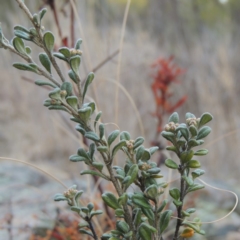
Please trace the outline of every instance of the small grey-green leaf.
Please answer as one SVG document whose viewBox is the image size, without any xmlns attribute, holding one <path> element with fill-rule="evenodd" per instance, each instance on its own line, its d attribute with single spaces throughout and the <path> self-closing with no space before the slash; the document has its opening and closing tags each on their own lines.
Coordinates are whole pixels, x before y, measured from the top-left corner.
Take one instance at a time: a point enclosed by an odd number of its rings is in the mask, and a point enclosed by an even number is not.
<svg viewBox="0 0 240 240">
<path fill-rule="evenodd" d="M 145 149 L 143 153 L 142 154 L 141 159 L 142 161 L 146 161 L 150 159 L 151 158 L 151 154 L 150 154 L 149 150 Z"/>
<path fill-rule="evenodd" d="M 75 49 L 79 50 L 82 42 L 82 39 L 78 39 L 75 45 Z"/>
<path fill-rule="evenodd" d="M 170 159 L 166 159 L 165 161 L 165 165 L 170 168 L 174 169 L 178 169 L 178 165 L 172 160 Z"/>
<path fill-rule="evenodd" d="M 149 147 L 149 151 L 152 156 L 157 150 L 158 152 L 159 148 L 160 147 L 155 146 L 150 148 Z"/>
<path fill-rule="evenodd" d="M 173 188 L 169 190 L 169 193 L 172 198 L 176 200 L 178 200 L 180 197 L 180 192 L 178 188 Z"/>
<path fill-rule="evenodd" d="M 26 52 L 25 45 L 22 39 L 18 37 L 15 37 L 13 40 L 13 45 L 16 50 L 20 53 L 24 55 L 28 54 Z"/>
<path fill-rule="evenodd" d="M 65 47 L 63 47 L 58 50 L 61 54 L 63 54 L 65 58 L 69 58 L 71 55 L 69 48 Z"/>
<path fill-rule="evenodd" d="M 49 58 L 47 54 L 45 53 L 40 53 L 39 55 L 39 59 L 41 63 L 47 71 L 51 74 L 51 63 Z"/>
<path fill-rule="evenodd" d="M 197 168 L 201 167 L 201 165 L 199 161 L 195 160 L 191 160 L 187 163 L 187 167 L 192 168 Z"/>
<path fill-rule="evenodd" d="M 163 233 L 166 228 L 167 228 L 170 221 L 172 215 L 172 211 L 171 210 L 167 210 L 163 212 L 160 216 L 159 226 L 160 228 L 160 233 Z"/>
<path fill-rule="evenodd" d="M 174 198 L 173 203 L 176 207 L 182 206 L 183 203 L 181 203 L 183 202 L 175 199 Z"/>
<path fill-rule="evenodd" d="M 67 199 L 63 194 L 59 194 L 59 193 L 54 196 L 54 201 L 67 201 Z"/>
<path fill-rule="evenodd" d="M 115 215 L 118 217 L 123 217 L 124 215 L 124 210 L 122 209 L 116 209 L 115 211 Z"/>
<path fill-rule="evenodd" d="M 105 128 L 104 124 L 100 124 L 99 127 L 99 135 L 100 139 L 102 139 L 104 135 L 105 129 Z"/>
<path fill-rule="evenodd" d="M 176 154 L 178 150 L 175 146 L 168 146 L 167 145 L 166 150 L 175 152 Z"/>
<path fill-rule="evenodd" d="M 151 185 L 145 189 L 144 194 L 149 198 L 153 200 L 156 199 L 157 195 L 158 197 L 158 189 L 156 185 L 154 184 L 152 185 Z"/>
<path fill-rule="evenodd" d="M 78 151 L 78 155 L 86 159 L 91 160 L 89 156 L 83 148 L 79 148 Z"/>
<path fill-rule="evenodd" d="M 141 223 L 142 219 L 141 221 L 142 212 L 140 208 L 135 208 L 134 210 L 136 211 L 135 214 L 133 222 L 136 228 L 137 227 L 139 227 L 137 226 Z"/>
<path fill-rule="evenodd" d="M 134 150 L 138 147 L 143 144 L 144 140 L 144 138 L 142 137 L 138 137 L 134 142 L 133 150 L 134 148 Z"/>
<path fill-rule="evenodd" d="M 71 96 L 72 94 L 72 84 L 69 82 L 64 82 L 61 86 L 61 90 L 65 90 L 67 92 L 67 96 Z"/>
<path fill-rule="evenodd" d="M 74 128 L 84 136 L 86 132 L 84 129 L 85 128 L 82 128 L 80 124 L 78 125 Z M 79 121 L 77 120 L 75 121 L 79 123 Z M 72 120 L 73 120 L 73 119 L 72 118 Z"/>
<path fill-rule="evenodd" d="M 71 155 L 69 158 L 70 161 L 74 162 L 78 162 L 83 161 L 84 163 L 87 159 L 87 161 L 89 160 L 84 157 L 77 155 Z"/>
<path fill-rule="evenodd" d="M 194 139 L 190 139 L 188 142 L 189 149 L 190 148 L 195 147 L 199 145 L 198 141 Z"/>
<path fill-rule="evenodd" d="M 76 74 L 71 70 L 68 71 L 68 75 L 77 85 L 77 81 Z"/>
<path fill-rule="evenodd" d="M 42 19 L 47 11 L 47 10 L 48 9 L 44 8 L 40 10 L 42 11 L 39 12 L 39 15 L 40 23 Z"/>
<path fill-rule="evenodd" d="M 179 127 L 177 127 L 176 131 L 179 131 L 179 129 L 183 137 L 187 140 L 188 140 L 189 136 L 189 132 L 186 126 L 184 125 L 179 125 Z"/>
<path fill-rule="evenodd" d="M 65 111 L 69 113 L 69 112 L 64 106 L 58 105 L 52 105 L 47 108 L 50 110 L 58 110 Z"/>
<path fill-rule="evenodd" d="M 138 162 L 141 158 L 143 153 L 144 153 L 145 149 L 143 146 L 141 146 L 137 149 L 136 154 L 136 159 Z"/>
<path fill-rule="evenodd" d="M 86 123 L 88 122 L 92 113 L 92 109 L 89 107 L 85 107 L 87 108 L 80 109 L 79 108 L 78 113 L 81 119 Z"/>
<path fill-rule="evenodd" d="M 187 191 L 188 192 L 196 191 L 200 189 L 204 188 L 204 185 L 198 184 L 194 184 L 194 185 L 188 188 Z"/>
<path fill-rule="evenodd" d="M 83 175 L 88 174 L 96 176 L 101 177 L 107 180 L 109 180 L 109 178 L 103 174 L 102 173 L 91 170 L 83 170 L 83 172 L 82 170 L 80 174 Z"/>
<path fill-rule="evenodd" d="M 208 154 L 208 150 L 206 149 L 199 149 L 201 150 L 198 150 L 193 154 L 199 156 L 207 155 Z"/>
<path fill-rule="evenodd" d="M 27 64 L 19 63 L 14 63 L 13 66 L 14 67 L 20 70 L 26 71 L 30 71 L 36 73 L 36 70 Z"/>
<path fill-rule="evenodd" d="M 97 211 L 92 211 L 90 215 L 90 218 L 94 217 L 93 216 L 102 214 L 104 212 L 101 210 L 95 210 Z"/>
<path fill-rule="evenodd" d="M 149 229 L 142 226 L 143 222 L 140 226 L 138 231 L 141 238 L 142 239 L 147 240 L 151 240 L 152 238 L 152 233 Z"/>
<path fill-rule="evenodd" d="M 138 231 L 141 238 L 142 239 L 147 240 L 151 240 L 152 238 L 152 233 L 155 233 L 157 230 L 153 227 L 146 223 L 142 223 L 139 227 L 139 230 Z"/>
<path fill-rule="evenodd" d="M 161 134 L 164 138 L 172 142 L 175 136 L 174 133 L 165 131 L 162 131 Z"/>
<path fill-rule="evenodd" d="M 129 231 L 129 225 L 124 221 L 117 221 L 116 226 L 117 230 L 125 234 Z"/>
<path fill-rule="evenodd" d="M 91 143 L 89 147 L 89 152 L 88 153 L 91 159 L 93 160 L 93 158 L 95 151 L 96 148 L 95 143 Z"/>
<path fill-rule="evenodd" d="M 177 123 L 179 122 L 179 116 L 177 112 L 174 112 L 169 118 L 168 122 L 172 122 Z"/>
<path fill-rule="evenodd" d="M 96 125 L 100 118 L 101 118 L 102 112 L 100 111 L 96 116 L 94 123 L 94 128 L 96 132 Z"/>
<path fill-rule="evenodd" d="M 193 150 L 189 150 L 191 151 L 183 152 L 180 154 L 180 158 L 183 163 L 185 163 L 189 162 L 192 158 L 194 154 L 194 151 Z"/>
<path fill-rule="evenodd" d="M 33 63 L 29 63 L 28 66 L 32 68 L 35 73 L 38 73 L 38 66 L 37 65 Z"/>
<path fill-rule="evenodd" d="M 29 29 L 29 32 L 34 36 L 32 37 L 37 37 L 38 35 L 37 30 L 33 27 Z M 34 38 L 33 39 L 34 41 Z"/>
<path fill-rule="evenodd" d="M 104 146 L 101 146 L 97 147 L 97 150 L 100 152 L 107 152 L 108 151 L 108 147 Z"/>
<path fill-rule="evenodd" d="M 182 176 L 182 178 L 186 181 L 189 186 L 192 186 L 194 184 L 193 179 L 187 176 Z"/>
<path fill-rule="evenodd" d="M 198 126 L 200 128 L 201 127 L 212 120 L 213 118 L 213 116 L 209 113 L 207 112 L 203 114 L 200 119 Z"/>
<path fill-rule="evenodd" d="M 124 193 L 119 197 L 118 202 L 120 205 L 125 205 L 126 204 L 128 200 L 128 196 L 126 192 Z"/>
<path fill-rule="evenodd" d="M 83 95 L 83 102 L 85 97 L 85 96 L 87 92 L 89 86 L 92 82 L 94 78 L 94 73 L 92 72 L 91 71 L 88 75 L 86 82 L 84 86 Z"/>
<path fill-rule="evenodd" d="M 53 91 L 49 92 L 49 96 L 51 99 L 60 100 L 61 100 L 61 96 L 60 95 L 61 89 L 57 87 L 57 89 L 56 87 Z"/>
<path fill-rule="evenodd" d="M 197 128 L 193 125 L 192 124 L 189 128 L 189 132 L 190 131 L 192 137 L 195 137 L 196 136 L 198 132 L 197 133 Z"/>
<path fill-rule="evenodd" d="M 99 141 L 100 139 L 97 135 L 96 133 L 92 132 L 86 132 L 84 136 L 89 139 L 93 141 Z"/>
<path fill-rule="evenodd" d="M 66 98 L 67 103 L 74 109 L 77 111 L 78 107 L 78 98 L 75 96 L 70 96 Z"/>
<path fill-rule="evenodd" d="M 185 118 L 187 119 L 191 118 L 195 118 L 197 117 L 193 114 L 188 112 L 187 114 L 186 112 Z"/>
<path fill-rule="evenodd" d="M 105 203 L 110 207 L 114 209 L 118 209 L 121 208 L 120 204 L 119 204 L 117 199 L 114 194 L 113 194 L 110 192 L 104 192 L 106 193 L 102 194 L 102 198 Z"/>
<path fill-rule="evenodd" d="M 196 139 L 198 140 L 204 138 L 208 135 L 209 135 L 210 131 L 211 133 L 211 128 L 207 126 L 203 126 L 205 127 L 202 127 L 199 131 Z"/>
<path fill-rule="evenodd" d="M 79 75 L 79 69 L 81 61 L 81 57 L 79 56 L 75 56 L 71 57 L 69 62 L 72 70 L 78 77 Z"/>
<path fill-rule="evenodd" d="M 151 206 L 145 196 L 141 193 L 135 193 L 132 197 L 132 202 L 138 206 L 142 208 L 146 208 L 150 209 L 151 207 Z"/>
<path fill-rule="evenodd" d="M 75 194 L 74 198 L 76 202 L 77 204 L 79 200 L 79 199 L 83 193 L 83 191 L 81 190 L 79 191 Z"/>
<path fill-rule="evenodd" d="M 91 203 L 88 203 L 87 207 L 89 210 L 90 213 L 94 208 L 94 204 L 90 202 Z"/>
<path fill-rule="evenodd" d="M 97 162 L 93 162 L 92 165 L 101 172 L 104 166 L 102 163 Z"/>
<path fill-rule="evenodd" d="M 45 46 L 49 52 L 52 52 L 54 47 L 54 40 L 55 42 L 54 35 L 53 36 L 52 32 L 48 31 L 50 32 L 46 32 L 43 37 L 43 41 Z"/>
<path fill-rule="evenodd" d="M 126 146 L 126 142 L 127 141 L 123 140 L 121 141 L 116 145 L 114 147 L 112 151 L 112 159 L 116 154 L 118 150 L 119 150 L 124 146 Z"/>
<path fill-rule="evenodd" d="M 205 172 L 205 171 L 201 169 L 197 169 L 195 170 L 191 173 L 193 178 L 194 179 L 204 174 Z"/>
<path fill-rule="evenodd" d="M 47 99 L 45 100 L 43 105 L 47 107 L 48 107 L 52 104 L 51 101 L 53 100 L 49 99 Z"/>
<path fill-rule="evenodd" d="M 32 41 L 33 39 L 33 35 L 25 28 L 21 26 L 15 26 L 14 28 L 14 32 L 15 36 L 16 36 L 25 40 Z"/>
<path fill-rule="evenodd" d="M 137 164 L 133 164 L 130 168 L 127 173 L 127 176 L 130 176 L 130 179 L 127 183 L 126 188 L 130 186 L 130 184 L 132 184 L 136 179 L 138 175 L 138 169 L 139 171 L 138 166 Z"/>
<path fill-rule="evenodd" d="M 118 136 L 120 132 L 119 130 L 114 130 L 114 131 L 109 134 L 111 135 L 109 135 L 107 140 L 108 144 L 109 147 L 115 140 Z"/>
<path fill-rule="evenodd" d="M 32 51 L 30 47 L 26 46 L 28 47 L 25 47 L 25 50 L 28 55 L 30 55 Z"/>
<path fill-rule="evenodd" d="M 168 202 L 168 201 L 166 198 L 162 203 L 157 210 L 157 213 L 161 213 L 163 209 L 164 209 Z"/>
<path fill-rule="evenodd" d="M 63 54 L 59 53 L 53 53 L 53 57 L 54 56 L 58 58 L 67 62 L 68 62 L 67 58 L 65 58 L 65 56 Z M 71 78 L 71 77 L 70 76 L 70 78 Z"/>
<path fill-rule="evenodd" d="M 130 134 L 128 133 L 130 132 L 124 131 L 122 132 L 121 132 L 120 136 L 120 140 L 130 140 L 131 138 Z"/>
<path fill-rule="evenodd" d="M 161 169 L 157 167 L 153 167 L 153 168 L 147 170 L 146 172 L 151 174 L 155 174 L 154 175 L 159 173 L 161 170 Z"/>
<path fill-rule="evenodd" d="M 38 16 L 35 12 L 33 15 L 33 20 L 35 24 L 39 24 Z"/>
<path fill-rule="evenodd" d="M 58 87 L 57 86 L 50 82 L 48 82 L 40 80 L 36 80 L 35 83 L 36 85 L 41 86 L 50 86 L 54 88 Z"/>
</svg>

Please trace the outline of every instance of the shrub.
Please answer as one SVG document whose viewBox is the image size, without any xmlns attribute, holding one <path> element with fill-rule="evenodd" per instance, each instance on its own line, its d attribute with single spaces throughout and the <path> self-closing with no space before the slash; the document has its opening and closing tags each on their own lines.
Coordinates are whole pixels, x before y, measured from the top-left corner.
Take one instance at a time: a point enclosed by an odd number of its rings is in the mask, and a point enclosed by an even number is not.
<svg viewBox="0 0 240 240">
<path fill-rule="evenodd" d="M 195 182 L 198 177 L 204 174 L 199 161 L 192 158 L 208 154 L 208 150 L 202 149 L 195 151 L 194 148 L 203 144 L 205 137 L 212 131 L 206 124 L 213 119 L 210 113 L 205 113 L 198 119 L 192 113 L 187 113 L 185 123 L 179 123 L 179 117 L 176 112 L 171 115 L 167 124 L 161 134 L 166 139 L 172 144 L 166 149 L 173 152 L 178 156 L 179 162 L 169 159 L 164 162 L 166 166 L 179 172 L 180 178 L 180 187 L 170 189 L 169 194 L 173 200 L 163 199 L 163 194 L 168 183 L 159 180 L 163 177 L 160 173 L 161 169 L 151 159 L 152 155 L 157 151 L 158 147 L 144 148 L 144 137 L 139 137 L 133 140 L 129 132 L 115 130 L 107 136 L 105 132 L 105 125 L 100 121 L 102 112 L 96 112 L 95 103 L 85 101 L 86 94 L 94 79 L 94 73 L 89 73 L 85 82 L 81 81 L 79 74 L 79 67 L 81 63 L 81 39 L 77 40 L 75 47 L 71 49 L 63 47 L 54 52 L 54 36 L 52 32 L 44 30 L 42 24 L 43 18 L 47 10 L 43 9 L 38 13 L 32 15 L 22 0 L 16 0 L 21 8 L 27 15 L 33 26 L 29 29 L 19 25 L 14 27 L 15 36 L 12 41 L 7 41 L 0 27 L 0 47 L 16 54 L 26 61 L 26 63 L 13 63 L 14 67 L 20 70 L 29 71 L 44 77 L 48 80 L 38 80 L 34 82 L 39 86 L 48 86 L 52 89 L 43 105 L 50 110 L 66 111 L 69 115 L 71 120 L 77 123 L 76 130 L 86 139 L 90 141 L 88 150 L 80 147 L 74 155 L 70 156 L 70 161 L 87 165 L 90 169 L 82 171 L 81 175 L 88 174 L 102 178 L 112 183 L 116 191 L 115 193 L 105 191 L 102 195 L 103 202 L 113 210 L 117 219 L 116 228 L 98 237 L 92 219 L 104 211 L 96 210 L 91 202 L 86 205 L 82 205 L 80 200 L 83 193 L 75 184 L 63 193 L 55 194 L 54 201 L 66 201 L 72 211 L 77 213 L 81 218 L 78 226 L 81 233 L 89 235 L 94 239 L 112 240 L 123 239 L 143 240 L 158 239 L 164 240 L 164 234 L 174 213 L 169 203 L 176 207 L 177 219 L 173 239 L 188 238 L 194 235 L 194 233 L 205 234 L 201 227 L 201 220 L 197 217 L 191 219 L 191 214 L 196 211 L 192 208 L 185 209 L 184 204 L 185 196 L 205 187 Z M 25 45 L 25 41 L 30 41 L 37 45 L 41 50 L 39 54 L 40 66 L 33 60 L 30 47 Z M 56 59 L 66 62 L 69 67 L 68 80 L 64 77 Z M 125 155 L 124 166 L 113 166 L 114 159 L 120 151 Z M 56 70 L 59 80 L 52 73 L 52 67 Z M 100 155 L 102 161 L 98 160 Z"/>
</svg>

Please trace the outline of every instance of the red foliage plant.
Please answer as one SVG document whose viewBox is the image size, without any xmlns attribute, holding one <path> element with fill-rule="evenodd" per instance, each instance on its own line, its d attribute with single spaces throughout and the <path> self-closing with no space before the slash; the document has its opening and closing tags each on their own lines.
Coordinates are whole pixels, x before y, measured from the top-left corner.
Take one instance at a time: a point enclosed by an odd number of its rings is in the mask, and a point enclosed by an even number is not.
<svg viewBox="0 0 240 240">
<path fill-rule="evenodd" d="M 154 80 L 151 86 L 154 97 L 155 98 L 156 108 L 155 112 L 152 114 L 158 119 L 157 130 L 158 135 L 163 129 L 162 125 L 163 123 L 163 117 L 167 114 L 169 114 L 173 112 L 185 102 L 187 98 L 186 94 L 175 103 L 173 105 L 169 100 L 173 93 L 170 92 L 170 88 L 173 83 L 180 83 L 179 77 L 187 71 L 179 67 L 173 63 L 173 56 L 172 56 L 168 58 L 159 58 L 151 65 L 156 71 L 155 75 L 153 75 Z"/>
</svg>

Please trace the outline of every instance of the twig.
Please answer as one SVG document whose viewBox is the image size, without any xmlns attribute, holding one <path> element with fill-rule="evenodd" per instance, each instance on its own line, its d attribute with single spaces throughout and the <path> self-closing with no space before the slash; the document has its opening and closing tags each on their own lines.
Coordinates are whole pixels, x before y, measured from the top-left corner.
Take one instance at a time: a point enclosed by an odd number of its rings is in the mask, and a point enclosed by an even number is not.
<svg viewBox="0 0 240 240">
<path fill-rule="evenodd" d="M 181 174 L 180 192 L 180 200 L 182 203 L 177 209 L 178 216 L 177 223 L 175 230 L 174 236 L 173 240 L 177 240 L 179 239 L 178 232 L 179 234 L 179 230 L 182 224 L 182 210 L 183 202 L 185 194 L 185 182 L 183 178 L 184 171 L 182 171 Z"/>
<path fill-rule="evenodd" d="M 111 54 L 111 55 L 106 58 L 95 67 L 91 70 L 94 72 L 96 72 L 98 70 L 109 61 L 119 53 L 121 51 L 118 49 Z"/>
<path fill-rule="evenodd" d="M 96 240 L 98 240 L 98 238 L 95 231 L 91 221 L 87 216 L 85 219 L 88 223 L 89 225 L 89 227 L 93 235 L 93 238 Z"/>
<path fill-rule="evenodd" d="M 24 55 L 15 50 L 14 47 L 13 47 L 9 44 L 4 44 L 4 48 L 9 50 L 19 56 L 25 60 L 29 63 L 32 63 L 36 65 L 38 72 L 35 74 L 41 75 L 47 78 L 48 79 L 57 86 L 59 87 L 60 85 L 51 75 L 38 66 L 37 65 L 32 59 L 30 56 Z"/>
<path fill-rule="evenodd" d="M 39 39 L 41 43 L 41 46 L 47 54 L 52 64 L 59 76 L 63 83 L 64 81 L 65 83 L 65 79 L 58 65 L 57 64 L 55 59 L 51 52 L 45 47 L 42 34 L 41 31 L 41 26 L 34 22 L 33 17 L 26 5 L 25 5 L 23 1 L 19 0 L 15 0 L 18 2 L 20 8 L 25 12 L 29 19 L 32 23 L 36 30 L 38 34 Z"/>
</svg>

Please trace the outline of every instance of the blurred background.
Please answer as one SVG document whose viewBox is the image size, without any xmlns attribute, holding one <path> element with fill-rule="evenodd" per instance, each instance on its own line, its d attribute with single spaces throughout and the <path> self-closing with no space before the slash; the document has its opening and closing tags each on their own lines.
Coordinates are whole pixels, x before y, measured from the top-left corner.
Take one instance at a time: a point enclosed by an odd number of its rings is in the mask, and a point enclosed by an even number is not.
<svg viewBox="0 0 240 240">
<path fill-rule="evenodd" d="M 41 0 L 35 1 L 25 0 L 31 12 L 37 12 L 43 7 L 49 8 L 43 22 L 46 30 L 54 32 L 56 39 L 56 50 L 64 44 L 71 48 L 79 37 L 83 39 L 82 49 L 83 53 L 80 77 L 85 78 L 89 71 L 95 70 L 96 78 L 88 97 L 94 99 L 103 114 L 103 122 L 108 123 L 116 122 L 120 129 L 129 131 L 134 139 L 142 134 L 145 138 L 145 147 L 155 143 L 167 145 L 158 133 L 160 120 L 156 115 L 156 97 L 153 90 L 153 84 L 159 71 L 163 74 L 162 65 L 152 66 L 157 61 L 165 62 L 170 69 L 181 68 L 181 73 L 176 75 L 168 85 L 167 101 L 184 121 L 186 112 L 193 112 L 198 118 L 204 112 L 210 112 L 215 118 L 210 124 L 212 132 L 206 140 L 204 147 L 209 148 L 209 154 L 201 158 L 202 168 L 207 172 L 203 179 L 215 186 L 240 193 L 239 183 L 240 165 L 239 157 L 240 135 L 240 109 L 239 105 L 240 83 L 239 79 L 240 71 L 240 0 L 132 0 L 128 12 L 123 44 L 120 46 L 123 20 L 127 0 L 88 0 L 76 1 L 77 17 L 68 0 Z M 77 149 L 82 143 L 74 129 L 75 124 L 69 123 L 68 116 L 57 112 L 50 112 L 42 105 L 49 92 L 36 86 L 33 81 L 40 78 L 32 73 L 18 71 L 11 66 L 13 62 L 23 62 L 17 57 L 1 48 L 0 67 L 0 156 L 15 158 L 33 164 L 55 176 L 69 186 L 75 183 L 89 191 L 93 183 L 89 176 L 84 183 L 79 176 L 79 172 L 86 166 L 69 162 L 68 157 L 76 153 Z M 38 234 L 39 229 L 55 229 L 58 216 L 67 212 L 63 205 L 54 203 L 52 199 L 55 193 L 62 192 L 65 188 L 45 174 L 21 163 L 1 159 L 0 177 L 0 208 L 3 213 L 1 219 L 0 239 L 68 239 L 48 236 L 44 233 Z M 233 207 L 235 200 L 231 194 L 207 188 L 194 199 L 203 221 L 211 221 L 226 215 Z M 192 239 L 220 239 L 235 240 L 240 239 L 240 206 L 229 218 L 215 224 L 204 225 L 206 236 L 197 236 Z M 13 28 L 16 24 L 31 27 L 29 22 L 14 0 L 0 0 L 0 20 L 4 34 L 9 39 L 13 39 Z M 161 120 L 166 123 L 171 107 L 164 111 Z M 31 47 L 38 63 L 38 49 L 28 42 Z M 118 105 L 115 104 L 116 91 L 119 91 Z M 168 172 L 163 165 L 162 170 L 168 179 Z M 114 130 L 116 126 L 109 124 L 108 131 Z M 63 64 L 61 68 L 67 72 L 67 66 Z M 116 81 L 123 86 L 116 88 Z M 84 239 L 71 237 L 70 239 Z"/>
</svg>

